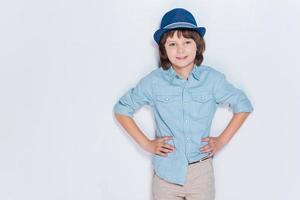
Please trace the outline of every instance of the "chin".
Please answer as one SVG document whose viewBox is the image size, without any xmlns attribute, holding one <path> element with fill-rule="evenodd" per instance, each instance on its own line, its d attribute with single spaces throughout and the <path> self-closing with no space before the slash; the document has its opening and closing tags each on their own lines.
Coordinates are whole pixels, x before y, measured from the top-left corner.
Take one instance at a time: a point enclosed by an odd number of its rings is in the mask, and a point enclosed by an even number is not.
<svg viewBox="0 0 300 200">
<path fill-rule="evenodd" d="M 194 64 L 194 60 L 189 59 L 183 60 L 179 61 L 181 60 L 178 60 L 175 58 L 172 63 L 176 66 L 180 68 L 184 68 L 188 66 L 192 65 L 193 62 Z"/>
<path fill-rule="evenodd" d="M 186 65 L 174 65 L 178 68 L 186 68 L 188 66 Z"/>
<path fill-rule="evenodd" d="M 175 66 L 179 68 L 185 68 L 191 65 L 191 63 L 174 63 Z"/>
</svg>

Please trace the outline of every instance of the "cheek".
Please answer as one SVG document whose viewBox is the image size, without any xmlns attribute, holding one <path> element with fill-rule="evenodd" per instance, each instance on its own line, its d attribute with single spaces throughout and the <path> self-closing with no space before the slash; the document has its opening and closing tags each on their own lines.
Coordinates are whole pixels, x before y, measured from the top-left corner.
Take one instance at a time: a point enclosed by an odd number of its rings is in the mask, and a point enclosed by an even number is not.
<svg viewBox="0 0 300 200">
<path fill-rule="evenodd" d="M 171 49 L 167 49 L 169 50 L 166 50 L 167 55 L 170 59 L 171 58 L 175 57 L 176 53 L 177 52 Z"/>
<path fill-rule="evenodd" d="M 196 45 L 193 45 L 190 49 L 190 51 L 196 55 L 197 48 Z"/>
<path fill-rule="evenodd" d="M 193 51 L 193 55 L 195 58 L 196 54 L 196 51 L 197 50 Z"/>
<path fill-rule="evenodd" d="M 190 53 L 192 56 L 196 56 L 196 53 L 197 49 L 196 48 L 192 48 L 191 50 L 190 48 Z"/>
</svg>

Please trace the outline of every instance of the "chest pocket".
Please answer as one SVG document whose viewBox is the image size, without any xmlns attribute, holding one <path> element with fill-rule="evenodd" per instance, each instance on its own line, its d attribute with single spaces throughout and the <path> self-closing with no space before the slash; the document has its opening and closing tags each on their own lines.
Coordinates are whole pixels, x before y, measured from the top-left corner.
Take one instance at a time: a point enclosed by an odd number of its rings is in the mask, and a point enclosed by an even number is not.
<svg viewBox="0 0 300 200">
<path fill-rule="evenodd" d="M 206 92 L 204 93 L 195 93 L 191 94 L 191 114 L 193 118 L 197 120 L 200 119 L 207 117 L 208 117 L 213 110 L 214 102 L 214 98 L 212 94 L 213 93 Z"/>
<path fill-rule="evenodd" d="M 179 106 L 181 95 L 177 94 L 157 94 L 155 98 L 155 102 L 156 112 L 165 122 L 172 121 L 172 119 L 176 118 L 180 116 L 180 110 L 178 106 Z"/>
</svg>

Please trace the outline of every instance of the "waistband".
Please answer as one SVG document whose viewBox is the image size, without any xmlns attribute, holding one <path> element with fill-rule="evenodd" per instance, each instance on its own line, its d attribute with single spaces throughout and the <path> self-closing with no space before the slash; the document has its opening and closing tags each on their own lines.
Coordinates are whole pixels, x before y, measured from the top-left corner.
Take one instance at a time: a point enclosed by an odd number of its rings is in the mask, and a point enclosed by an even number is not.
<svg viewBox="0 0 300 200">
<path fill-rule="evenodd" d="M 213 158 L 213 156 L 207 156 L 209 157 L 205 157 L 198 161 L 192 162 L 187 164 L 190 165 L 204 161 L 208 159 Z"/>
</svg>

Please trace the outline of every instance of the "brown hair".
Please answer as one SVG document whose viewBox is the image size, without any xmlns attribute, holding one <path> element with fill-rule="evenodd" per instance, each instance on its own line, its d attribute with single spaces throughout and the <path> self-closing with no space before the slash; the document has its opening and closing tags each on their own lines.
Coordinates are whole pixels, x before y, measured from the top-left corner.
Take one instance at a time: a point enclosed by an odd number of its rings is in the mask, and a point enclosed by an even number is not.
<svg viewBox="0 0 300 200">
<path fill-rule="evenodd" d="M 164 46 L 166 41 L 168 37 L 173 37 L 173 36 L 176 30 L 177 32 L 177 36 L 180 37 L 182 36 L 186 38 L 190 38 L 194 40 L 196 44 L 197 48 L 196 55 L 194 63 L 198 66 L 203 62 L 203 54 L 205 50 L 205 42 L 203 38 L 195 31 L 190 29 L 184 29 L 180 28 L 182 29 L 174 29 L 164 33 L 159 43 L 159 44 L 160 66 L 165 70 L 169 69 L 171 65 L 171 64 L 167 56 L 167 54 Z"/>
</svg>

